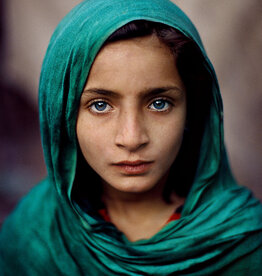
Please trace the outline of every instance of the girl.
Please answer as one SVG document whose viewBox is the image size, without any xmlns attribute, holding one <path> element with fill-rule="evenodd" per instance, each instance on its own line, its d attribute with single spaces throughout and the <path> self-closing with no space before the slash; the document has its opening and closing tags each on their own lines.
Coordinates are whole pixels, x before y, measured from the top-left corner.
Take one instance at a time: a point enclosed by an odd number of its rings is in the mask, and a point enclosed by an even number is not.
<svg viewBox="0 0 262 276">
<path fill-rule="evenodd" d="M 249 191 L 237 185 L 230 172 L 223 140 L 223 120 L 222 103 L 214 70 L 206 55 L 197 32 L 185 14 L 171 2 L 164 0 L 110 0 L 85 0 L 69 13 L 58 26 L 50 42 L 42 69 L 39 92 L 40 121 L 43 146 L 49 176 L 25 197 L 3 226 L 0 238 L 1 268 L 4 275 L 232 275 L 260 275 L 262 271 L 260 263 L 262 255 L 262 210 L 259 201 L 253 198 Z"/>
</svg>

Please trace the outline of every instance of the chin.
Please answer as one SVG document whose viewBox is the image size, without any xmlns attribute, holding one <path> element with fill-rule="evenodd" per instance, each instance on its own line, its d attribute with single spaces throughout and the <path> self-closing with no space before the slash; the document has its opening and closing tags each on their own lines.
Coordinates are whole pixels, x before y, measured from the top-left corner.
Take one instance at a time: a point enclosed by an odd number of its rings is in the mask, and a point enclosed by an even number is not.
<svg viewBox="0 0 262 276">
<path fill-rule="evenodd" d="M 144 177 L 139 176 L 133 177 L 135 176 L 129 178 L 133 178 L 131 179 L 124 180 L 117 182 L 110 183 L 106 182 L 105 181 L 105 185 L 110 187 L 112 189 L 116 190 L 120 192 L 127 193 L 145 193 L 151 190 L 155 187 L 157 186 L 157 182 L 152 180 L 146 180 L 142 178 Z"/>
</svg>

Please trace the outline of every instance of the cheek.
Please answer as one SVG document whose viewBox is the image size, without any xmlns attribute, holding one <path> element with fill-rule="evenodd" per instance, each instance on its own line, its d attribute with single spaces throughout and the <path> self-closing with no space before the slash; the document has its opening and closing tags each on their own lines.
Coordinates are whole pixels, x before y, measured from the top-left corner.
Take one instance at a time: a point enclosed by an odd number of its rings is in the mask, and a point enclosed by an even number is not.
<svg viewBox="0 0 262 276">
<path fill-rule="evenodd" d="M 176 157 L 180 149 L 183 139 L 185 124 L 185 120 L 183 115 L 180 119 L 176 119 L 170 118 L 170 120 L 166 120 L 163 124 L 158 126 L 158 129 L 154 129 L 153 131 L 156 138 L 154 142 L 155 146 L 157 149 L 164 163 L 168 163 L 168 165 L 171 165 Z"/>
<path fill-rule="evenodd" d="M 163 144 L 163 142 L 162 141 L 163 149 L 164 151 L 170 154 L 168 155 L 171 156 L 175 153 L 178 152 L 181 146 L 183 138 L 183 134 L 184 132 L 182 128 L 178 129 L 169 129 L 166 131 L 162 131 L 162 137 L 166 137 Z M 173 152 L 172 153 L 172 154 L 169 153 Z M 161 140 L 161 137 L 160 138 Z"/>
<path fill-rule="evenodd" d="M 95 160 L 97 156 L 102 156 L 100 155 L 105 154 L 106 144 L 107 140 L 108 140 L 104 130 L 97 126 L 94 122 L 94 120 L 86 120 L 80 117 L 78 118 L 76 130 L 79 144 L 79 145 L 84 156 L 88 163 L 93 161 L 91 160 Z"/>
</svg>

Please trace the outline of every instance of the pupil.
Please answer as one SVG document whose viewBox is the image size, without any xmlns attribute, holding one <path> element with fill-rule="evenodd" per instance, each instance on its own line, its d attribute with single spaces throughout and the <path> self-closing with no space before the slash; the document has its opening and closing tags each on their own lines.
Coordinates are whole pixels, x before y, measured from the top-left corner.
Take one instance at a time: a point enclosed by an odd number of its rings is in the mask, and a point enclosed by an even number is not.
<svg viewBox="0 0 262 276">
<path fill-rule="evenodd" d="M 97 102 L 96 104 L 95 102 L 95 107 L 98 111 L 102 111 L 106 108 L 106 104 L 102 102 Z"/>
<path fill-rule="evenodd" d="M 153 104 L 155 108 L 160 109 L 164 108 L 165 104 L 165 102 L 161 100 L 158 100 L 153 103 Z"/>
</svg>

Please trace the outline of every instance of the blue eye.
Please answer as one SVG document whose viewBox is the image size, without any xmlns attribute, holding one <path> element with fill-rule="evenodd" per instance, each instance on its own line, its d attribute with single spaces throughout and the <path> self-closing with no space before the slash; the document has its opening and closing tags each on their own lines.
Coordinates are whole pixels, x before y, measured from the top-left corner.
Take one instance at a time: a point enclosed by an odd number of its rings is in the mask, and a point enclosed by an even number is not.
<svg viewBox="0 0 262 276">
<path fill-rule="evenodd" d="M 99 111 L 104 111 L 106 109 L 107 103 L 103 102 L 96 102 L 95 104 L 94 102 L 94 107 Z"/>
<path fill-rule="evenodd" d="M 90 106 L 91 111 L 94 112 L 98 113 L 102 113 L 106 112 L 111 108 L 109 104 L 104 101 L 96 101 L 98 102 L 93 102 Z"/>
<path fill-rule="evenodd" d="M 170 105 L 168 101 L 163 99 L 157 99 L 159 100 L 155 100 L 152 104 L 151 103 L 149 107 L 153 109 L 154 110 L 160 111 L 164 111 L 168 109 Z"/>
</svg>

